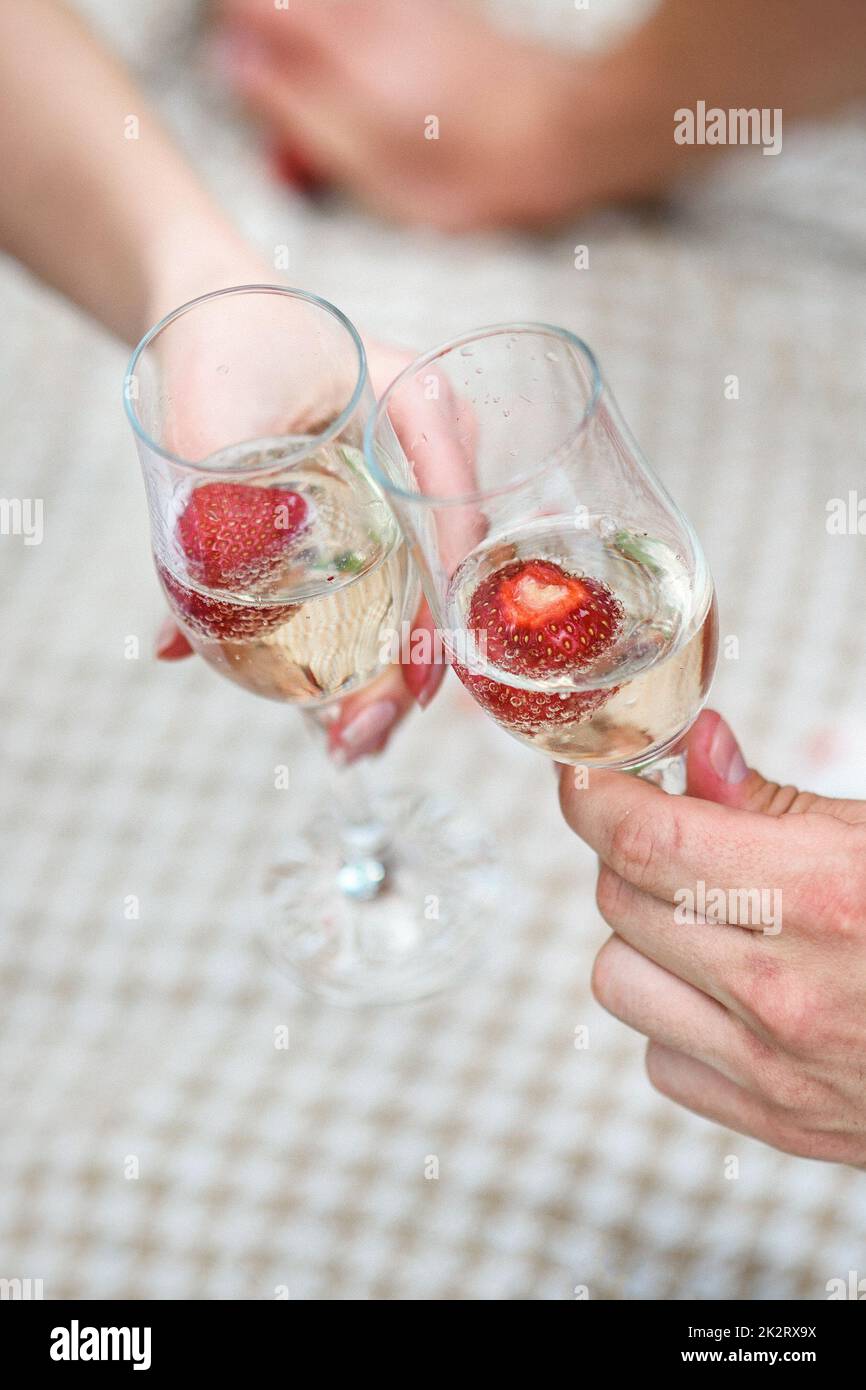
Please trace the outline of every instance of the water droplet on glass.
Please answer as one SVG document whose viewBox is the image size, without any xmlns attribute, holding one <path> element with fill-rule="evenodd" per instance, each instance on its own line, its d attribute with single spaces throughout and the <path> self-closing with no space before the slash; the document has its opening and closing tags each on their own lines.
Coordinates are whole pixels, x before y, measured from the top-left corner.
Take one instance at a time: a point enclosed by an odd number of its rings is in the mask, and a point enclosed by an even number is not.
<svg viewBox="0 0 866 1390">
<path fill-rule="evenodd" d="M 553 351 L 549 351 L 544 354 L 547 360 L 555 363 L 559 360 L 557 355 Z"/>
<path fill-rule="evenodd" d="M 603 540 L 611 540 L 620 528 L 615 518 L 608 516 L 603 516 L 599 524 L 599 533 Z"/>
<path fill-rule="evenodd" d="M 217 372 L 222 375 L 228 374 L 229 368 L 227 364 L 220 364 L 217 368 Z"/>
<path fill-rule="evenodd" d="M 470 357 L 474 355 L 474 348 L 470 346 L 467 346 L 460 349 L 460 355 L 466 357 Z"/>
</svg>

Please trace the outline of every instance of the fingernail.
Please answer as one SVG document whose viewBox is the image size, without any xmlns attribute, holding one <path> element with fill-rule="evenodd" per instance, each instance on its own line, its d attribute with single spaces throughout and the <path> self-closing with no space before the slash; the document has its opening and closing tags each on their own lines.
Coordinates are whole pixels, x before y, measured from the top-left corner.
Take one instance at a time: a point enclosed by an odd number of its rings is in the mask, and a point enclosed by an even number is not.
<svg viewBox="0 0 866 1390">
<path fill-rule="evenodd" d="M 341 729 L 339 736 L 339 745 L 353 758 L 374 749 L 396 720 L 398 713 L 398 706 L 394 700 L 378 701 L 362 710 L 345 726 Z"/>
<path fill-rule="evenodd" d="M 404 682 L 417 703 L 422 703 L 421 697 L 431 673 L 435 668 L 410 661 L 403 664 L 401 668 Z"/>
<path fill-rule="evenodd" d="M 171 618 L 167 617 L 162 622 L 155 641 L 154 653 L 157 659 L 169 659 L 186 651 L 187 643 Z"/>
<path fill-rule="evenodd" d="M 443 673 L 442 668 L 433 665 L 427 668 L 423 681 L 414 693 L 417 704 L 423 709 L 427 707 L 440 685 Z"/>
<path fill-rule="evenodd" d="M 709 748 L 709 759 L 711 766 L 718 777 L 731 784 L 739 783 L 747 776 L 748 769 L 736 740 L 725 721 L 720 719 Z"/>
</svg>

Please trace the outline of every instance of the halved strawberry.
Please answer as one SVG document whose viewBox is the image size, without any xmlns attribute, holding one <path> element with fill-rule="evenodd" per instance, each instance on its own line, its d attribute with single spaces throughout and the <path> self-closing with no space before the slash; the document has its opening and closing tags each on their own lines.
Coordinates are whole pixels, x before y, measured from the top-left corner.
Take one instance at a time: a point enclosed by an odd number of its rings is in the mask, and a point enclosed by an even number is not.
<svg viewBox="0 0 866 1390">
<path fill-rule="evenodd" d="M 553 561 L 534 559 L 513 561 L 488 576 L 477 587 L 471 600 L 468 627 L 486 641 L 486 659 L 501 669 L 525 675 L 544 676 L 588 666 L 611 645 L 621 625 L 624 609 L 606 584 L 590 577 L 571 574 Z"/>
<path fill-rule="evenodd" d="M 211 588 L 231 587 L 240 588 L 265 577 L 290 544 L 304 528 L 308 519 L 308 505 L 304 498 L 294 491 L 226 482 L 215 482 L 199 486 L 192 493 L 178 522 L 176 535 L 188 561 L 190 576 Z"/>
<path fill-rule="evenodd" d="M 470 605 L 468 626 L 486 645 L 486 660 L 503 671 L 539 678 L 570 670 L 586 669 L 613 644 L 624 618 L 622 606 L 604 582 L 588 577 L 571 574 L 552 561 L 537 559 L 513 561 L 491 574 L 475 590 Z M 542 725 L 575 723 L 590 717 L 616 692 L 617 687 L 563 693 L 523 690 L 454 662 L 455 672 L 476 700 L 503 724 L 530 735 Z"/>
</svg>

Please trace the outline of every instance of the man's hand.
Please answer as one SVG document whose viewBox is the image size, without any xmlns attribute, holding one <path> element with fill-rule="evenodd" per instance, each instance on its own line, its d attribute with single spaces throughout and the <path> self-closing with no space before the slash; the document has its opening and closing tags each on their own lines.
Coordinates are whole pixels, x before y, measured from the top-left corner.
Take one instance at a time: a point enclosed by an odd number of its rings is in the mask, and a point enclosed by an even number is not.
<svg viewBox="0 0 866 1390">
<path fill-rule="evenodd" d="M 771 783 L 746 766 L 726 723 L 714 712 L 704 712 L 689 735 L 689 796 L 673 798 L 635 777 L 592 770 L 583 789 L 570 766 L 559 769 L 561 807 L 568 823 L 600 856 L 597 903 L 614 934 L 598 954 L 593 974 L 594 995 L 607 1010 L 649 1038 L 646 1068 L 659 1091 L 699 1114 L 795 1155 L 866 1166 L 866 802 L 827 799 Z"/>
</svg>

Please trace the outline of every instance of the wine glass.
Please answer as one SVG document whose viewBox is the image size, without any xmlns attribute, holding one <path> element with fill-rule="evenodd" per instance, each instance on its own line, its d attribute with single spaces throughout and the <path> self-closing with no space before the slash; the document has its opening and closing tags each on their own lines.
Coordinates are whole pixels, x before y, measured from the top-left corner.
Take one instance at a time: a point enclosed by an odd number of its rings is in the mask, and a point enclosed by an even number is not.
<svg viewBox="0 0 866 1390">
<path fill-rule="evenodd" d="M 478 329 L 428 352 L 397 376 L 371 416 L 364 436 L 368 470 L 387 495 L 411 547 L 430 606 L 457 674 L 476 701 L 514 738 L 576 768 L 576 778 L 600 767 L 641 773 L 671 792 L 685 790 L 685 759 L 679 745 L 706 700 L 717 657 L 717 617 L 712 580 L 695 532 L 644 461 L 603 379 L 590 347 L 565 329 L 531 322 Z"/>
<path fill-rule="evenodd" d="M 374 689 L 394 657 L 394 636 L 409 627 L 421 596 L 417 576 L 391 509 L 364 466 L 361 431 L 374 402 L 360 336 L 342 312 L 316 296 L 277 286 L 247 285 L 207 294 L 173 311 L 149 332 L 131 355 L 124 398 L 144 474 L 156 568 L 173 615 L 195 651 L 219 673 L 258 696 L 296 705 L 319 734 L 328 732 L 342 701 Z M 341 1004 L 372 1004 L 416 998 L 447 985 L 471 957 L 492 890 L 484 843 L 440 804 L 416 796 L 367 790 L 358 768 L 332 769 L 323 814 L 313 814 L 269 874 L 265 890 L 271 956 L 298 984 Z M 296 796 L 307 808 L 317 800 L 310 785 L 296 785 Z"/>
</svg>

